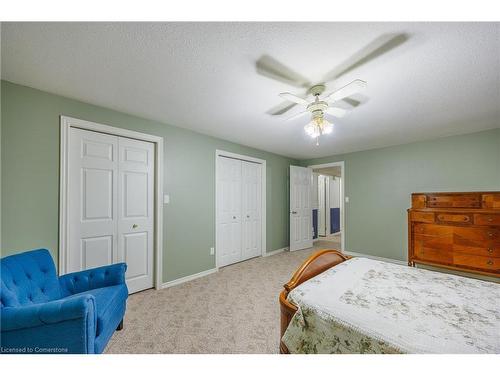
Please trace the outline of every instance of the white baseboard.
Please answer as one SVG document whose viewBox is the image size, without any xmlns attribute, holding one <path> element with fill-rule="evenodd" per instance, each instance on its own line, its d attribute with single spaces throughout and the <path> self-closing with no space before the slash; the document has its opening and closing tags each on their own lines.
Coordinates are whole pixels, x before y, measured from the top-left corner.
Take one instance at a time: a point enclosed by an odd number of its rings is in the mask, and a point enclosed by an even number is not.
<svg viewBox="0 0 500 375">
<path fill-rule="evenodd" d="M 209 275 L 218 271 L 217 267 L 213 269 L 211 269 L 194 274 L 170 281 L 166 282 L 161 285 L 160 289 L 168 288 L 174 286 L 193 280 L 199 278 Z"/>
<path fill-rule="evenodd" d="M 402 265 L 406 265 L 409 264 L 405 261 L 387 258 L 375 256 L 372 255 L 355 252 L 347 251 L 343 251 L 344 254 L 353 256 L 358 257 L 363 257 L 371 259 L 383 261 Z"/>
<path fill-rule="evenodd" d="M 287 251 L 290 249 L 287 247 L 283 247 L 285 248 L 279 248 L 281 249 L 274 250 L 270 252 L 266 252 L 264 256 L 266 257 L 274 255 L 281 253 L 285 251 Z"/>
</svg>

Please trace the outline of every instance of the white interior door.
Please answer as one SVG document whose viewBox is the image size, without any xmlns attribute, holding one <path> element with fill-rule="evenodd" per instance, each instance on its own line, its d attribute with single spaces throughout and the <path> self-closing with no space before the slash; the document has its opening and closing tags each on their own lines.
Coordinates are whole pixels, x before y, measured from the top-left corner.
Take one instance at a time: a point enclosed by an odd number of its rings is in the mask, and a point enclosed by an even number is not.
<svg viewBox="0 0 500 375">
<path fill-rule="evenodd" d="M 75 128 L 70 128 L 68 179 L 69 245 L 67 250 L 68 266 L 67 273 L 119 262 L 126 262 L 128 266 L 126 277 L 130 293 L 153 287 L 153 248 L 154 214 L 153 204 L 154 182 L 154 144 Z"/>
<path fill-rule="evenodd" d="M 224 157 L 217 157 L 217 176 L 217 248 L 218 266 L 220 267 L 240 261 L 242 259 L 241 222 L 241 205 L 242 201 L 241 197 L 242 177 L 242 163 L 240 160 Z"/>
<path fill-rule="evenodd" d="M 68 199 L 69 211 L 69 240 L 67 257 L 68 273 L 118 262 L 117 250 L 117 222 L 118 138 L 109 135 L 71 128 L 70 136 L 69 173 L 69 194 Z"/>
<path fill-rule="evenodd" d="M 298 250 L 311 247 L 313 242 L 312 235 L 313 231 L 312 222 L 312 207 L 311 203 L 312 197 L 312 169 L 295 166 L 290 166 L 290 251 Z"/>
<path fill-rule="evenodd" d="M 321 174 L 318 179 L 318 200 L 319 204 L 318 213 L 318 236 L 326 236 L 326 204 L 325 197 L 326 197 L 325 190 L 326 192 L 325 176 Z"/>
<path fill-rule="evenodd" d="M 325 231 L 326 235 L 332 234 L 331 233 L 331 209 L 330 211 L 331 204 L 330 193 L 332 186 L 332 177 L 330 176 L 324 176 L 325 178 L 324 183 L 325 181 L 325 203 L 324 208 L 325 206 Z"/>
<path fill-rule="evenodd" d="M 154 208 L 154 147 L 153 143 L 119 137 L 118 142 L 119 155 L 118 212 L 118 259 L 128 264 L 126 276 L 127 285 L 131 293 L 153 287 L 153 268 Z"/>
<path fill-rule="evenodd" d="M 261 255 L 261 209 L 262 205 L 261 198 L 261 164 L 250 162 L 242 161 L 242 249 L 242 260 L 247 259 Z"/>
</svg>

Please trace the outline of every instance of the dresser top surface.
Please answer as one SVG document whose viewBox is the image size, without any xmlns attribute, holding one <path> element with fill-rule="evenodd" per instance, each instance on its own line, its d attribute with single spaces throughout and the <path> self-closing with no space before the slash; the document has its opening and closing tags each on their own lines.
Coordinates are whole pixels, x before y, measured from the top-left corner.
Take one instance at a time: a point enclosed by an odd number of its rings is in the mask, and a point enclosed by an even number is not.
<svg viewBox="0 0 500 375">
<path fill-rule="evenodd" d="M 496 194 L 500 195 L 500 191 L 471 191 L 467 192 L 415 192 L 410 195 L 416 195 L 460 195 L 481 194 Z"/>
<path fill-rule="evenodd" d="M 442 212 L 453 213 L 465 213 L 496 214 L 500 214 L 500 209 L 486 208 L 447 208 L 449 207 L 441 208 L 437 207 L 435 208 L 424 207 L 420 208 L 408 208 L 407 211 L 416 211 L 435 212 L 444 213 Z"/>
</svg>

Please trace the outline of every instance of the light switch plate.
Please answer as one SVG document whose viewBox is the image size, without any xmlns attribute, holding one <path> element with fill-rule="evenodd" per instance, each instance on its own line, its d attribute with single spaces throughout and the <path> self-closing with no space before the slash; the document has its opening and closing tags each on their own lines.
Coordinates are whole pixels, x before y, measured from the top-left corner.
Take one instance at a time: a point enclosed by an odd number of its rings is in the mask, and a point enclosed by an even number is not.
<svg viewBox="0 0 500 375">
<path fill-rule="evenodd" d="M 170 200 L 169 196 L 170 195 L 166 194 L 164 196 L 164 204 L 169 204 Z"/>
<path fill-rule="evenodd" d="M 345 198 L 345 202 L 348 203 L 349 203 L 349 197 L 346 196 Z"/>
</svg>

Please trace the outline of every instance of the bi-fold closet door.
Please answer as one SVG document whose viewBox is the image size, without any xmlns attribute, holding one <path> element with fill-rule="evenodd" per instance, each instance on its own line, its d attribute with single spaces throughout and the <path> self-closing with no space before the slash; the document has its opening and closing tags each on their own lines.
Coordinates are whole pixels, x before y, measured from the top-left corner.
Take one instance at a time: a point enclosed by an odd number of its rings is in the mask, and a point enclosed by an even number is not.
<svg viewBox="0 0 500 375">
<path fill-rule="evenodd" d="M 262 165 L 260 164 L 222 156 L 218 156 L 217 164 L 217 248 L 218 266 L 220 267 L 261 255 L 262 245 L 262 231 L 261 227 L 262 219 L 262 198 L 261 194 L 262 182 Z"/>
<path fill-rule="evenodd" d="M 68 178 L 69 246 L 67 250 L 68 264 L 68 273 L 120 262 L 127 262 L 126 280 L 130 293 L 153 287 L 154 189 L 154 147 L 152 143 L 75 128 L 71 128 L 69 143 Z"/>
</svg>

